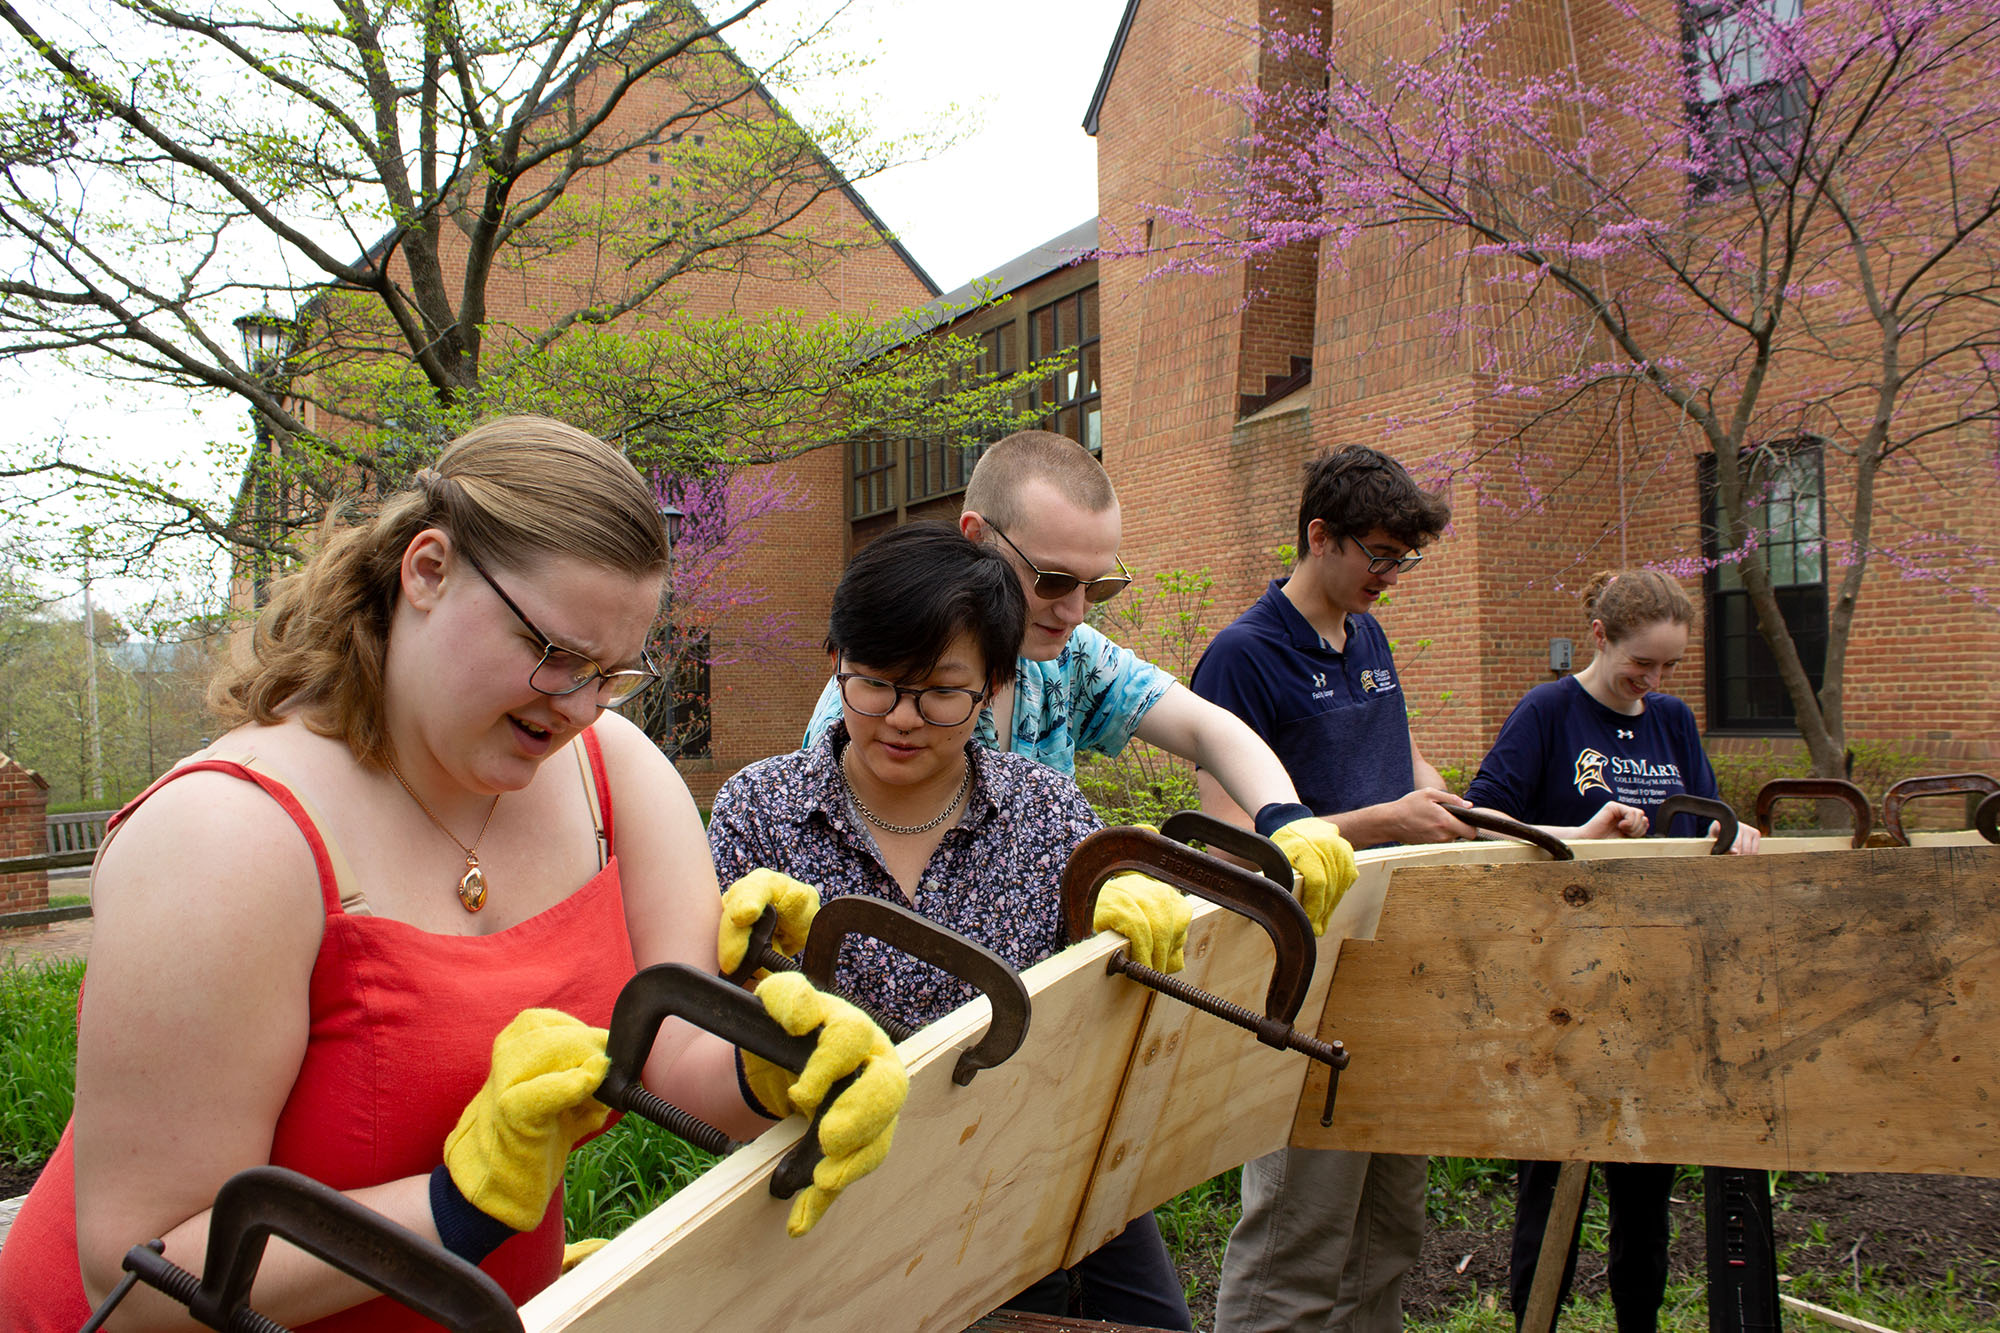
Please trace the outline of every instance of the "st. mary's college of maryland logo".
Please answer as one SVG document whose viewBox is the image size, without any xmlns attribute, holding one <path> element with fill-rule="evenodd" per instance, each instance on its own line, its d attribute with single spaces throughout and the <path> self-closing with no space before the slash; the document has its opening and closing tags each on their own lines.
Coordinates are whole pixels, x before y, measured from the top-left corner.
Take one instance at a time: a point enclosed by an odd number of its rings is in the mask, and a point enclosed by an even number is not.
<svg viewBox="0 0 2000 1333">
<path fill-rule="evenodd" d="M 1593 788 L 1604 790 L 1609 795 L 1612 791 L 1605 778 L 1608 757 L 1594 748 L 1586 748 L 1578 754 L 1575 765 L 1575 786 L 1581 796 Z"/>
</svg>

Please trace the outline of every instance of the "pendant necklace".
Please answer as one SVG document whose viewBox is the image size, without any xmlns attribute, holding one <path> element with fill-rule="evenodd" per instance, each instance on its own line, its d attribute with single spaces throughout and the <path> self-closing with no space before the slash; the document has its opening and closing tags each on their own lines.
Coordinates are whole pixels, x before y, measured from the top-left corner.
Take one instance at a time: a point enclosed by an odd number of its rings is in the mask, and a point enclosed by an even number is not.
<svg viewBox="0 0 2000 1333">
<path fill-rule="evenodd" d="M 843 750 L 839 766 L 842 784 L 855 807 L 869 823 L 886 832 L 906 836 L 928 832 L 943 824 L 964 798 L 969 787 L 971 764 L 969 756 L 959 788 L 944 809 L 929 821 L 914 825 L 899 825 L 883 819 L 868 809 L 850 783 L 845 772 L 845 750 Z"/>
<path fill-rule="evenodd" d="M 476 913 L 483 909 L 487 895 L 487 884 L 476 850 L 488 827 L 499 799 L 499 794 L 494 797 L 480 830 L 470 846 L 463 842 L 435 815 L 398 770 L 393 760 L 385 757 L 389 770 L 406 792 L 435 826 L 456 844 L 465 857 L 467 870 L 457 885 L 457 895 L 466 913 Z"/>
</svg>

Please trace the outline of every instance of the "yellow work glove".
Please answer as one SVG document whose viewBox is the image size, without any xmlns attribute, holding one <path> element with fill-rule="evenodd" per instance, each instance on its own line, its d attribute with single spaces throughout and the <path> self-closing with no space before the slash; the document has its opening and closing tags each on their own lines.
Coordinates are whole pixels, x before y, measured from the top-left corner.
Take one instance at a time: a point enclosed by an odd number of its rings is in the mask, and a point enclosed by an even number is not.
<svg viewBox="0 0 2000 1333">
<path fill-rule="evenodd" d="M 1102 885 L 1093 911 L 1092 926 L 1095 931 L 1116 931 L 1128 940 L 1128 955 L 1133 962 L 1170 974 L 1184 967 L 1184 948 L 1193 910 L 1187 896 L 1155 878 L 1133 871 L 1114 876 Z"/>
<path fill-rule="evenodd" d="M 805 1069 L 796 1076 L 744 1051 L 746 1079 L 766 1109 L 777 1115 L 814 1115 L 833 1084 L 859 1070 L 858 1079 L 837 1097 L 818 1127 L 823 1158 L 814 1168 L 813 1183 L 795 1196 L 787 1226 L 789 1236 L 804 1236 L 844 1188 L 880 1165 L 888 1152 L 900 1110 L 908 1094 L 908 1075 L 889 1038 L 872 1019 L 848 1002 L 817 990 L 802 974 L 777 973 L 763 979 L 754 991 L 768 1013 L 789 1033 L 798 1037 L 819 1028 L 817 1043 Z"/>
<path fill-rule="evenodd" d="M 1269 836 L 1285 854 L 1297 876 L 1296 893 L 1309 918 L 1315 935 L 1323 935 L 1332 913 L 1358 874 L 1352 848 L 1332 823 L 1317 817 L 1304 817 L 1285 824 Z"/>
<path fill-rule="evenodd" d="M 567 1273 L 579 1263 L 609 1243 L 606 1238 L 585 1238 L 565 1245 L 561 1261 L 561 1273 Z"/>
<path fill-rule="evenodd" d="M 740 966 L 747 950 L 751 931 L 767 908 L 775 908 L 779 917 L 771 941 L 774 948 L 788 956 L 796 955 L 804 944 L 820 904 L 816 888 L 775 870 L 757 868 L 739 878 L 724 892 L 718 938 L 718 960 L 722 974 L 732 973 Z"/>
<path fill-rule="evenodd" d="M 519 1232 L 538 1226 L 562 1180 L 565 1160 L 577 1141 L 603 1126 L 610 1110 L 592 1096 L 608 1070 L 607 1033 L 554 1009 L 525 1009 L 495 1037 L 489 1079 L 464 1110 L 444 1146 L 444 1162 L 457 1189 L 473 1207 Z"/>
</svg>

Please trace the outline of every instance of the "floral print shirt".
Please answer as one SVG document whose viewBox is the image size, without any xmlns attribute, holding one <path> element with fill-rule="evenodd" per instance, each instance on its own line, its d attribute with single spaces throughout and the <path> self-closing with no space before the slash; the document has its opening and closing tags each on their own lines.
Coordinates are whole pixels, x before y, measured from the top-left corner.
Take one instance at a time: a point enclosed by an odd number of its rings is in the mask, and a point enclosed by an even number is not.
<svg viewBox="0 0 2000 1333">
<path fill-rule="evenodd" d="M 1063 774 L 1073 776 L 1078 750 L 1116 755 L 1123 749 L 1146 714 L 1166 693 L 1175 678 L 1088 626 L 1079 624 L 1056 659 L 1041 661 L 1017 659 L 1010 750 Z M 835 682 L 828 680 L 808 725 L 803 744 L 811 748 L 841 716 L 841 703 Z M 983 747 L 998 749 L 997 733 L 990 707 L 982 708 L 972 739 Z"/>
<path fill-rule="evenodd" d="M 1065 946 L 1059 889 L 1070 852 L 1101 823 L 1072 782 L 1019 755 L 996 752 L 968 742 L 973 777 L 959 822 L 947 832 L 920 878 L 913 901 L 905 897 L 861 820 L 851 815 L 838 755 L 847 743 L 845 723 L 837 720 L 816 745 L 751 765 L 724 783 L 714 803 L 708 834 L 719 882 L 725 887 L 754 868 L 772 868 L 816 886 L 823 900 L 860 893 L 897 903 L 992 949 L 1019 971 Z M 926 963 L 867 939 L 845 945 L 835 980 L 844 992 L 916 1027 L 932 1021 L 974 998 L 973 989 Z"/>
</svg>

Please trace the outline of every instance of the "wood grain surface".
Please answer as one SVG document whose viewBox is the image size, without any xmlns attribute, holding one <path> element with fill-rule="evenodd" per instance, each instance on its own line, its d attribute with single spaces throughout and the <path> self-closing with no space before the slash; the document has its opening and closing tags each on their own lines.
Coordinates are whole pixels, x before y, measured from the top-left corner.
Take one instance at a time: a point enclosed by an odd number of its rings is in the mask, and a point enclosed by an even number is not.
<svg viewBox="0 0 2000 1333">
<path fill-rule="evenodd" d="M 2000 848 L 1945 837 L 1910 848 L 1798 852 L 1776 839 L 1760 857 L 1399 865 L 1375 936 L 1342 944 L 1322 1027 L 1356 1049 L 1333 1127 L 1320 1128 L 1311 1078 L 1294 1123 L 1294 1145 L 1519 1158 L 1659 1161 L 1783 1169 L 2000 1174 Z"/>
<path fill-rule="evenodd" d="M 1577 862 L 1553 864 L 1540 850 L 1492 841 L 1369 853 L 1323 940 L 1301 1025 L 1354 1051 L 1331 1131 L 1318 1125 L 1325 1080 L 1307 1060 L 1105 972 L 1117 939 L 1101 935 L 1026 972 L 1034 1007 L 1026 1044 L 1008 1063 L 959 1088 L 949 1080 L 958 1053 L 984 1033 L 989 1011 L 981 999 L 902 1043 L 913 1086 L 887 1163 L 849 1190 L 808 1237 L 790 1241 L 767 1177 L 803 1124 L 791 1119 L 716 1167 L 522 1308 L 528 1332 L 761 1327 L 855 1330 L 960 1330 L 1045 1273 L 1090 1251 L 1136 1214 L 1229 1167 L 1287 1143 L 1490 1156 L 1655 1160 L 1827 1170 L 2000 1172 L 1989 1092 L 1999 1090 L 2000 852 L 1969 835 L 1938 835 L 1905 850 L 1845 852 L 1845 838 L 1769 839 L 1767 857 L 1710 858 L 1699 840 L 1579 843 Z M 1189 980 L 1261 1011 L 1272 947 L 1257 926 L 1198 903 L 1187 949 Z"/>
</svg>

